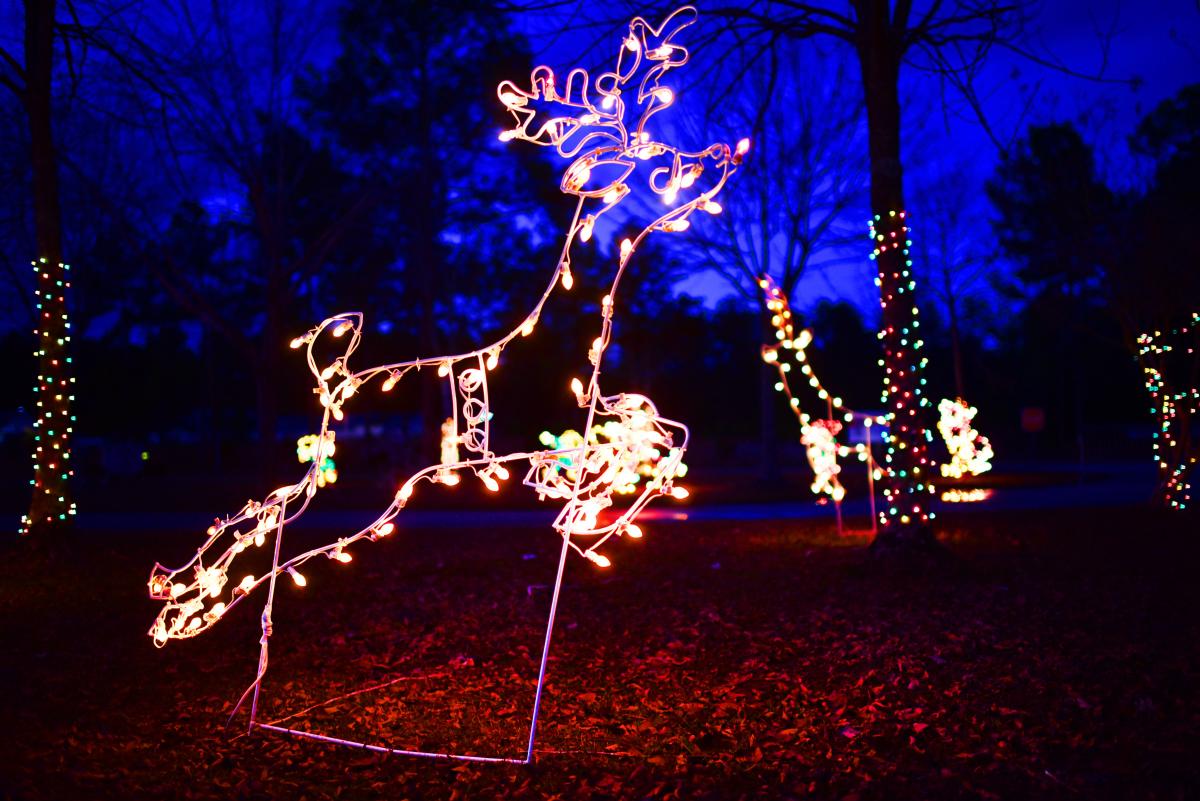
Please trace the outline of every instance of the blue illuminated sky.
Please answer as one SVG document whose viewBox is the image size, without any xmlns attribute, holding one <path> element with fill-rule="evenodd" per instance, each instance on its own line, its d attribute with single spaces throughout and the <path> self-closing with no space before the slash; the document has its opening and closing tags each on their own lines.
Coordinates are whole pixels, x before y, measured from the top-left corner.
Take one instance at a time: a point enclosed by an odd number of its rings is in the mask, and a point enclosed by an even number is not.
<svg viewBox="0 0 1200 801">
<path fill-rule="evenodd" d="M 1045 0 L 1036 6 L 1027 41 L 1040 55 L 1054 58 L 1082 73 L 1098 73 L 1104 61 L 1102 32 L 1111 31 L 1104 76 L 1118 81 L 1138 77 L 1138 86 L 1080 79 L 1037 65 L 1007 50 L 994 50 L 979 83 L 990 125 L 1004 144 L 1010 144 L 1032 123 L 1066 120 L 1078 123 L 1095 147 L 1103 174 L 1114 186 L 1135 186 L 1143 179 L 1146 169 L 1129 155 L 1125 139 L 1142 115 L 1186 84 L 1200 80 L 1200 8 L 1194 0 Z M 995 168 L 1000 153 L 954 94 L 942 95 L 933 79 L 909 69 L 904 80 L 906 185 L 916 238 L 937 221 L 922 213 L 925 186 L 950 183 L 970 209 L 978 247 L 990 248 L 989 211 L 982 185 Z M 843 252 L 830 269 L 811 268 L 800 289 L 796 305 L 803 307 L 822 297 L 847 299 L 869 314 L 878 304 L 864 240 L 863 259 Z M 336 0 L 319 0 L 306 5 L 304 38 L 307 63 L 318 69 L 331 61 L 337 50 Z M 555 38 L 535 38 L 538 57 L 559 70 L 577 65 L 580 40 L 594 38 L 582 33 Z M 729 292 L 726 283 L 711 273 L 699 273 L 681 285 L 681 290 L 715 301 Z M 832 57 L 850 57 L 847 47 L 828 41 L 795 43 L 798 48 L 820 47 Z M 9 50 L 19 53 L 20 43 L 9 31 L 0 34 Z M 252 13 L 247 22 L 247 42 L 255 38 Z M 598 51 L 589 67 L 607 65 Z M 560 18 L 579 20 L 571 11 L 559 11 Z M 13 19 L 15 5 L 0 20 Z M 214 191 L 212 202 L 225 197 Z M 846 88 L 857 97 L 858 86 Z"/>
<path fill-rule="evenodd" d="M 1191 0 L 1156 0 L 1137 4 L 1115 0 L 1050 0 L 1039 5 L 1029 28 L 1029 41 L 1039 55 L 1052 57 L 1077 72 L 1108 79 L 1100 81 L 1079 78 L 1037 64 L 1009 50 L 994 50 L 979 83 L 990 125 L 1003 145 L 1010 146 L 1032 122 L 1072 121 L 1096 147 L 1098 166 L 1106 181 L 1117 187 L 1134 187 L 1146 178 L 1146 167 L 1129 154 L 1126 138 L 1144 114 L 1185 85 L 1200 80 L 1200 6 Z M 902 88 L 905 104 L 904 142 L 907 193 L 917 235 L 933 221 L 921 218 L 921 185 L 950 178 L 970 202 L 981 224 L 981 246 L 991 246 L 987 227 L 991 212 L 982 187 L 997 165 L 1001 153 L 952 89 L 944 95 L 932 78 L 908 68 Z M 856 264 L 839 263 L 829 270 L 811 269 L 800 287 L 797 305 L 802 307 L 819 298 L 843 298 L 871 314 L 877 303 L 870 262 L 865 259 Z M 726 284 L 710 274 L 685 282 L 684 290 L 714 299 L 727 294 Z"/>
</svg>

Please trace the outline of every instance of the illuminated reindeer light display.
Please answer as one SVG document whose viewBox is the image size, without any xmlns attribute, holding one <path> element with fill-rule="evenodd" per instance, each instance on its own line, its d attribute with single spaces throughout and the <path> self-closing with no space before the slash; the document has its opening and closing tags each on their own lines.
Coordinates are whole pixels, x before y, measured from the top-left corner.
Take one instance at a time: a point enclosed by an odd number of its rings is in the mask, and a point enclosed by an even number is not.
<svg viewBox="0 0 1200 801">
<path fill-rule="evenodd" d="M 505 80 L 497 94 L 517 124 L 499 135 L 503 141 L 519 139 L 554 148 L 571 161 L 561 181 L 561 191 L 578 199 L 557 266 L 544 291 L 522 323 L 498 340 L 466 353 L 420 358 L 356 370 L 350 363 L 362 335 L 363 317 L 358 312 L 335 315 L 291 342 L 292 349 L 304 349 L 323 413 L 319 433 L 307 445 L 311 463 L 303 478 L 243 507 L 237 514 L 215 522 L 194 558 L 175 571 L 156 565 L 149 580 L 150 596 L 164 604 L 149 633 L 156 645 L 201 634 L 261 587 L 266 587 L 257 675 L 235 710 L 252 694 L 250 726 L 393 753 L 484 761 L 531 762 L 538 711 L 566 558 L 573 550 L 602 568 L 611 563 L 598 549 L 615 536 L 642 536 L 634 518 L 657 495 L 687 496 L 686 490 L 674 484 L 687 443 L 688 428 L 661 416 L 649 398 L 631 392 L 605 396 L 599 387 L 604 354 L 611 343 L 619 280 L 641 240 L 653 231 L 683 232 L 694 212 L 720 213 L 716 197 L 749 148 L 745 138 L 734 149 L 719 143 L 698 152 L 686 152 L 656 139 L 647 123 L 676 100 L 673 90 L 659 83 L 668 70 L 687 64 L 688 52 L 675 37 L 697 19 L 695 9 L 684 6 L 655 28 L 640 17 L 631 21 L 613 71 L 601 74 L 593 85 L 584 69 L 573 69 L 561 83 L 547 66 L 534 69 L 527 89 Z M 437 754 L 373 746 L 257 722 L 258 699 L 267 666 L 276 580 L 285 573 L 301 587 L 308 581 L 299 568 L 318 556 L 345 563 L 352 560 L 352 547 L 393 533 L 395 520 L 422 481 L 451 485 L 470 475 L 494 492 L 518 464 L 538 497 L 563 503 L 552 525 L 562 539 L 531 720 L 528 749 L 524 759 Z M 502 454 L 492 451 L 488 379 L 509 343 L 533 333 L 543 309 L 558 287 L 568 292 L 575 282 L 569 265 L 573 245 L 593 239 L 598 219 L 628 196 L 637 176 L 665 207 L 633 238 L 619 242 L 614 280 L 601 301 L 601 327 L 587 355 L 592 374 L 586 383 L 575 377 L 569 385 L 579 407 L 587 412 L 583 431 L 604 424 L 604 441 L 589 440 L 569 448 Z M 373 381 L 386 393 L 410 372 L 434 369 L 449 388 L 450 416 L 442 428 L 442 458 L 403 481 L 390 505 L 371 523 L 352 535 L 285 559 L 281 554 L 284 528 L 304 513 L 320 485 L 322 464 L 333 451 L 335 424 L 343 419 L 346 405 Z M 648 448 L 666 453 L 625 509 L 612 510 L 614 493 Z M 269 571 L 236 579 L 231 570 L 240 553 L 265 547 L 274 551 Z M 338 356 L 320 363 L 316 352 L 343 343 Z"/>
</svg>

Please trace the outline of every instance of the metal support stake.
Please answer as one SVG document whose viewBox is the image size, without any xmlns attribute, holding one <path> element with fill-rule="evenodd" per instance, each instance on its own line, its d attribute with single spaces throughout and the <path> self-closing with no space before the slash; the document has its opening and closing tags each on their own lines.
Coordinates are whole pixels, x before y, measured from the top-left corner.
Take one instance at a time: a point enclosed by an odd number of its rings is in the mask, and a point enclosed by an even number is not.
<svg viewBox="0 0 1200 801">
<path fill-rule="evenodd" d="M 262 635 L 260 641 L 260 655 L 254 685 L 254 689 L 247 733 L 251 733 L 256 723 L 258 705 L 262 682 L 268 663 L 268 645 L 272 630 L 272 616 L 273 602 L 278 572 L 284 521 L 286 517 L 286 499 L 280 504 L 271 574 L 268 587 L 268 598 L 261 617 Z"/>
<path fill-rule="evenodd" d="M 531 764 L 533 760 L 537 724 L 553 630 L 563 577 L 570 544 L 570 535 L 566 533 L 563 537 L 563 545 L 560 555 L 545 635 L 532 713 L 526 759 L 526 764 Z"/>
<path fill-rule="evenodd" d="M 875 500 L 874 471 L 875 472 L 871 440 L 871 424 L 868 417 L 864 424 L 866 453 L 867 457 L 869 495 L 869 502 L 871 521 L 871 531 L 873 535 L 877 532 L 877 520 Z"/>
</svg>

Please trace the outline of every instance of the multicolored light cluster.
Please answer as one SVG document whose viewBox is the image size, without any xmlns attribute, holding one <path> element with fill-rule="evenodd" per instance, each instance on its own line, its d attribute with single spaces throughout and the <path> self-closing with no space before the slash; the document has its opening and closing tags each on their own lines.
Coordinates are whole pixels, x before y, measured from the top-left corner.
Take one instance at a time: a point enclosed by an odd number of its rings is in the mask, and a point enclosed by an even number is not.
<svg viewBox="0 0 1200 801">
<path fill-rule="evenodd" d="M 932 435 L 924 420 L 929 402 L 924 395 L 926 358 L 920 354 L 924 344 L 919 333 L 919 313 L 914 299 L 915 281 L 912 272 L 910 232 L 905 211 L 892 210 L 884 214 L 876 214 L 869 222 L 870 237 L 875 247 L 870 257 L 878 266 L 877 285 L 880 289 L 882 324 L 878 336 L 885 350 L 879 364 L 884 369 L 882 401 L 887 411 L 888 427 L 884 438 L 885 502 L 879 513 L 879 522 L 882 527 L 917 525 L 934 518 L 929 506 L 934 487 L 931 482 L 932 461 L 927 452 Z"/>
<path fill-rule="evenodd" d="M 1200 336 L 1200 312 L 1194 312 L 1187 324 L 1166 332 L 1144 333 L 1138 337 L 1138 354 L 1157 427 L 1153 434 L 1154 458 L 1159 470 L 1159 496 L 1167 507 L 1179 510 L 1186 509 L 1190 501 L 1190 472 L 1197 462 L 1193 441 L 1198 408 L 1200 404 L 1200 387 L 1175 384 L 1171 379 L 1189 375 L 1194 382 L 1198 373 L 1195 362 Z M 1184 369 L 1179 369 L 1179 362 L 1185 362 Z M 1173 360 L 1177 369 L 1171 370 Z"/>
<path fill-rule="evenodd" d="M 841 398 L 830 393 L 820 381 L 807 358 L 806 349 L 812 340 L 811 332 L 803 329 L 796 336 L 792 313 L 787 297 L 769 275 L 758 279 L 778 344 L 762 347 L 763 360 L 779 372 L 775 389 L 784 394 L 801 427 L 801 440 L 814 473 L 813 492 L 827 495 L 838 503 L 846 493 L 838 478 L 841 468 L 837 460 L 856 452 L 861 461 L 869 461 L 872 480 L 878 480 L 884 474 L 875 467 L 868 443 L 861 443 L 853 447 L 838 445 L 836 437 L 843 427 L 838 418 L 848 423 L 859 418 L 868 431 L 872 425 L 887 425 L 891 417 L 862 414 L 845 408 Z M 949 462 L 941 465 L 942 476 L 958 478 L 966 474 L 977 475 L 991 469 L 990 459 L 994 456 L 990 442 L 972 427 L 971 422 L 978 411 L 960 399 L 955 401 L 944 399 L 938 404 L 941 415 L 938 426 L 951 458 Z M 814 420 L 801 409 L 800 401 L 793 392 L 789 381 L 793 365 L 781 357 L 781 351 L 791 351 L 809 385 L 827 405 L 828 419 Z M 967 502 L 985 499 L 990 493 L 950 493 L 954 502 Z"/>
<path fill-rule="evenodd" d="M 593 426 L 586 442 L 580 433 L 571 428 L 556 436 L 547 430 L 540 433 L 539 442 L 552 450 L 574 453 L 582 450 L 584 445 L 606 445 L 616 450 L 622 457 L 613 461 L 621 466 L 613 482 L 614 490 L 621 495 L 633 494 L 639 489 L 638 484 L 644 479 L 654 482 L 663 480 L 662 470 L 668 465 L 674 465 L 674 478 L 683 478 L 687 472 L 687 466 L 669 442 L 664 442 L 656 428 L 651 424 L 652 416 L 648 414 L 634 417 L 628 429 L 610 421 L 603 425 Z M 567 483 L 575 480 L 579 466 L 573 455 L 559 457 L 560 470 Z M 631 440 L 629 447 L 623 446 L 626 439 Z"/>
<path fill-rule="evenodd" d="M 302 464 L 319 461 L 316 479 L 318 488 L 322 488 L 328 484 L 336 483 L 338 476 L 336 465 L 332 457 L 336 449 L 334 431 L 326 431 L 324 439 L 319 435 L 306 435 L 297 439 L 297 461 Z"/>
<path fill-rule="evenodd" d="M 35 331 L 38 374 L 34 389 L 34 429 L 32 495 L 29 513 L 22 516 L 19 531 L 27 535 L 35 526 L 60 524 L 76 514 L 76 506 L 71 496 L 69 482 L 74 473 L 71 461 L 70 442 L 75 422 L 71 409 L 75 379 L 71 374 L 72 359 L 70 355 L 71 329 L 65 296 L 70 288 L 69 265 L 62 263 L 52 264 L 43 258 L 31 263 L 36 276 L 35 287 L 37 323 Z"/>
</svg>

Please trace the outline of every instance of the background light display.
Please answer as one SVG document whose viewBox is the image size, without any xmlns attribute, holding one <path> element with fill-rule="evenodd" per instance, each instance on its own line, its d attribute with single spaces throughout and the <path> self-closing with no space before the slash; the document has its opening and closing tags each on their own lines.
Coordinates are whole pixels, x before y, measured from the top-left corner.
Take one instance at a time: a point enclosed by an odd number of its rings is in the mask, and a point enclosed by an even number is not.
<svg viewBox="0 0 1200 801">
<path fill-rule="evenodd" d="M 40 259 L 31 263 L 36 276 L 35 290 L 37 323 L 35 331 L 38 372 L 33 395 L 33 459 L 32 497 L 30 511 L 21 517 L 20 532 L 23 536 L 40 526 L 50 526 L 67 521 L 76 513 L 76 506 L 71 496 L 69 481 L 74 472 L 71 460 L 71 440 L 75 423 L 72 407 L 75 378 L 72 374 L 71 330 L 66 301 L 70 285 L 70 265 Z"/>
<path fill-rule="evenodd" d="M 1190 502 L 1190 472 L 1198 460 L 1191 440 L 1195 436 L 1193 425 L 1200 402 L 1200 388 L 1196 384 L 1198 369 L 1197 349 L 1200 339 L 1200 312 L 1193 312 L 1188 323 L 1166 332 L 1144 333 L 1138 337 L 1138 357 L 1151 403 L 1150 411 L 1156 418 L 1156 429 L 1153 433 L 1153 451 L 1159 474 L 1158 499 L 1170 509 L 1185 510 Z"/>
</svg>

